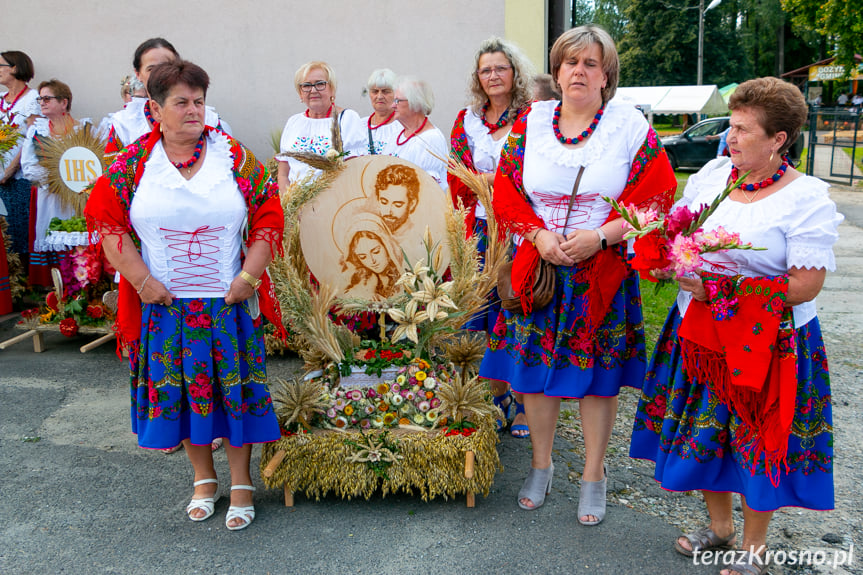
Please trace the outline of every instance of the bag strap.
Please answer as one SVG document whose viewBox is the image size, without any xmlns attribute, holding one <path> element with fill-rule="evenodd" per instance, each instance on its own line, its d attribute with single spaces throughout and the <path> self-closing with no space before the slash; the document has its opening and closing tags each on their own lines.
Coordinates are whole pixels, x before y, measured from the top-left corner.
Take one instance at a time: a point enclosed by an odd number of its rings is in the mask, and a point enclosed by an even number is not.
<svg viewBox="0 0 863 575">
<path fill-rule="evenodd" d="M 368 137 L 369 151 L 370 155 L 376 155 L 376 153 L 372 132 L 371 127 L 367 127 L 368 131 Z"/>
<path fill-rule="evenodd" d="M 576 198 L 577 193 L 583 173 L 585 169 L 585 166 L 580 166 L 579 171 L 577 177 L 574 182 L 572 193 L 569 202 L 568 209 L 563 230 L 566 234 L 566 229 L 568 225 L 568 221 L 573 207 L 575 196 Z"/>
</svg>

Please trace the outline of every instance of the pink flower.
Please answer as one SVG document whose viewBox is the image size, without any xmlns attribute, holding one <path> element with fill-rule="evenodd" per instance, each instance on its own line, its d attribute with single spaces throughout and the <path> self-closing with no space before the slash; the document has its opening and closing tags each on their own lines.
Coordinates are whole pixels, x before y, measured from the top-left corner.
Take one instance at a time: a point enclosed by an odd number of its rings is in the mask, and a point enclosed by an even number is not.
<svg viewBox="0 0 863 575">
<path fill-rule="evenodd" d="M 201 314 L 198 319 L 198 326 L 202 328 L 209 329 L 212 325 L 212 317 L 208 314 Z"/>
<path fill-rule="evenodd" d="M 669 214 L 665 219 L 666 229 L 666 234 L 669 239 L 673 239 L 681 232 L 689 228 L 689 227 L 696 218 L 696 214 L 691 211 L 688 206 L 681 206 Z"/>
<path fill-rule="evenodd" d="M 357 389 L 352 389 L 354 390 L 350 390 L 347 394 L 347 397 L 352 401 L 358 401 L 362 399 L 363 395 L 361 390 Z"/>
<path fill-rule="evenodd" d="M 675 272 L 679 275 L 698 270 L 703 264 L 698 243 L 693 238 L 678 234 L 671 242 L 669 246 L 669 254 Z"/>
<path fill-rule="evenodd" d="M 203 386 L 203 385 L 207 385 L 210 381 L 210 379 L 208 375 L 204 373 L 200 373 L 196 375 L 195 380 L 197 384 Z"/>
<path fill-rule="evenodd" d="M 193 299 L 188 305 L 190 311 L 194 313 L 199 313 L 203 311 L 204 305 L 202 300 L 198 299 Z"/>
</svg>

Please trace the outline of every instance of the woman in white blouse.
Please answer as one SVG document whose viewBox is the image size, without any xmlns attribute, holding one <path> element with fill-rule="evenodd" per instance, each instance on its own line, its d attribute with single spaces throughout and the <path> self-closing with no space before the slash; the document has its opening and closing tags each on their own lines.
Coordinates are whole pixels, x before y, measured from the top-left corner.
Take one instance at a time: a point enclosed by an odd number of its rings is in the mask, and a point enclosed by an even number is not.
<svg viewBox="0 0 863 575">
<path fill-rule="evenodd" d="M 515 119 L 530 104 L 532 68 L 529 62 L 515 45 L 493 36 L 483 42 L 476 53 L 469 86 L 471 104 L 458 114 L 451 133 L 452 154 L 470 169 L 485 176 L 489 184 L 493 184 L 501 151 Z M 449 173 L 448 184 L 455 206 L 460 201 L 467 210 L 466 226 L 478 239 L 478 250 L 484 259 L 488 239 L 487 234 L 486 209 L 471 190 L 458 178 Z M 530 436 L 523 404 L 519 397 L 513 398 L 505 382 L 495 381 L 491 385 L 494 403 L 504 411 L 505 420 L 498 420 L 498 428 L 502 429 L 514 403 L 515 411 L 510 431 L 514 437 L 523 438 Z M 489 308 L 473 317 L 464 328 L 473 331 L 491 331 L 500 309 L 497 294 L 493 293 Z"/>
<path fill-rule="evenodd" d="M 129 347 L 132 379 L 132 426 L 141 447 L 164 450 L 182 441 L 194 471 L 194 495 L 185 511 L 191 521 L 202 521 L 212 516 L 219 489 L 210 442 L 224 436 L 232 484 L 226 525 L 231 531 L 246 528 L 255 517 L 250 470 L 251 444 L 276 440 L 281 436 L 267 385 L 261 309 L 282 334 L 281 319 L 273 315 L 265 269 L 275 251 L 280 250 L 284 221 L 278 190 L 252 152 L 225 133 L 205 127 L 205 97 L 210 78 L 198 65 L 173 59 L 154 68 L 148 83 L 156 126 L 148 139 L 127 146 L 96 184 L 85 209 L 91 229 L 99 232 L 107 258 L 121 274 L 118 334 Z"/>
<path fill-rule="evenodd" d="M 644 332 L 638 281 L 625 263 L 626 249 L 621 221 L 602 196 L 646 206 L 658 202 L 670 205 L 676 181 L 655 133 L 635 107 L 613 100 L 620 68 L 613 40 L 603 29 L 586 25 L 564 32 L 551 49 L 552 74 L 561 89 L 562 101 L 536 102 L 516 120 L 500 157 L 494 188 L 493 207 L 499 222 L 522 238 L 513 259 L 512 287 L 519 292 L 525 314 L 502 310 L 489 335 L 489 346 L 479 371 L 482 377 L 509 383 L 514 391 L 522 393 L 533 448 L 529 474 L 518 496 L 519 507 L 532 511 L 543 504 L 553 478 L 552 448 L 562 398 L 578 399 L 585 445 L 585 460 L 577 517 L 583 525 L 596 525 L 605 517 L 607 480 L 603 461 L 617 411 L 617 397 L 622 386 L 640 387 L 645 371 Z M 530 288 L 540 258 L 557 266 L 554 298 L 544 308 L 534 309 Z"/>
<path fill-rule="evenodd" d="M 334 71 L 326 62 L 312 61 L 301 66 L 295 74 L 295 88 L 306 110 L 289 118 L 283 130 L 280 143 L 280 152 L 308 152 L 323 155 L 332 148 L 332 131 L 333 121 L 338 121 L 340 127 L 343 150 L 348 156 L 366 155 L 368 146 L 365 125 L 355 111 L 337 106 L 335 102 L 337 83 Z M 279 161 L 278 170 L 278 182 L 280 191 L 284 192 L 290 185 L 302 179 L 310 172 L 317 173 L 314 169 L 301 161 L 284 156 L 276 156 Z"/>
<path fill-rule="evenodd" d="M 0 94 L 0 124 L 16 127 L 23 135 L 39 114 L 38 94 L 27 85 L 34 75 L 33 61 L 25 53 L 18 51 L 5 51 L 0 54 L 0 84 L 8 89 Z M 29 223 L 31 184 L 24 176 L 20 168 L 21 140 L 15 146 L 0 156 L 0 197 L 3 201 L 8 212 L 7 219 L 12 242 L 6 249 L 11 253 L 17 253 L 26 267 L 29 250 Z"/>
<path fill-rule="evenodd" d="M 150 102 L 146 94 L 147 85 L 150 73 L 158 65 L 179 58 L 179 54 L 173 45 L 166 39 L 157 37 L 146 40 L 137 47 L 133 57 L 133 67 L 137 78 L 143 86 L 145 92 L 143 96 L 133 92 L 129 101 L 117 112 L 110 115 L 110 127 L 105 151 L 106 155 L 116 153 L 152 130 L 154 123 Z M 206 125 L 212 126 L 231 134 L 230 126 L 220 118 L 214 108 L 207 106 L 205 112 Z"/>
<path fill-rule="evenodd" d="M 655 349 L 637 411 L 630 456 L 656 461 L 655 477 L 664 489 L 679 491 L 701 490 L 709 513 L 709 525 L 676 539 L 675 550 L 687 556 L 741 544 L 744 552 L 722 575 L 756 575 L 762 573 L 768 525 L 775 510 L 787 506 L 823 510 L 833 509 L 833 442 L 829 372 L 814 298 L 821 290 L 827 271 L 835 269 L 833 247 L 841 218 L 824 182 L 796 171 L 785 155 L 798 136 L 807 116 L 806 101 L 796 86 L 771 77 L 742 82 L 728 102 L 732 111 L 727 142 L 730 158 L 716 158 L 689 179 L 679 205 L 694 209 L 712 202 L 730 183 L 745 179 L 703 224 L 705 231 L 725 229 L 762 250 L 733 250 L 704 254 L 705 263 L 698 277 L 679 277 L 680 290 Z M 737 537 L 733 519 L 733 493 L 740 493 L 743 510 L 743 537 Z"/>
<path fill-rule="evenodd" d="M 368 80 L 366 89 L 374 112 L 361 120 L 366 124 L 368 144 L 368 155 L 382 154 L 393 142 L 403 127 L 395 118 L 395 110 L 393 110 L 393 100 L 395 96 L 395 85 L 397 78 L 392 70 L 384 68 L 373 71 Z"/>
<path fill-rule="evenodd" d="M 442 132 L 434 126 L 428 117 L 434 107 L 434 96 L 430 86 L 424 81 L 409 76 L 398 79 L 393 102 L 395 116 L 402 128 L 385 153 L 414 163 L 433 177 L 445 191 L 447 187 L 447 167 L 445 161 L 438 159 L 448 157 L 448 143 Z"/>
<path fill-rule="evenodd" d="M 61 138 L 91 123 L 89 119 L 76 120 L 71 114 L 72 93 L 68 85 L 55 79 L 40 83 L 38 100 L 42 114 L 27 131 L 21 154 L 21 167 L 25 177 L 36 185 L 36 213 L 30 215 L 34 222 L 33 252 L 30 256 L 30 283 L 50 287 L 52 283 L 50 272 L 51 264 L 57 262 L 46 239 L 51 218 L 67 219 L 75 215 L 75 207 L 63 202 L 62 198 L 48 189 L 46 170 L 40 165 L 37 150 L 40 145 L 37 139 Z"/>
</svg>

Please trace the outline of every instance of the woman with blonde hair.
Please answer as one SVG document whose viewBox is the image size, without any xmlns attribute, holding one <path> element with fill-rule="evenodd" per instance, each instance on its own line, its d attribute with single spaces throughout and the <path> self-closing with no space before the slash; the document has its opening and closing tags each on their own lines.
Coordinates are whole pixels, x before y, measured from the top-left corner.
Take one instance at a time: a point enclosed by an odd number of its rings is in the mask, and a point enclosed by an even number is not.
<svg viewBox="0 0 863 575">
<path fill-rule="evenodd" d="M 339 123 L 344 152 L 349 156 L 365 155 L 367 146 L 367 139 L 364 125 L 355 111 L 337 106 L 335 102 L 337 83 L 335 72 L 325 61 L 311 61 L 301 66 L 295 73 L 294 85 L 301 102 L 305 105 L 306 111 L 290 116 L 283 130 L 280 142 L 280 152 L 308 152 L 323 155 L 332 148 L 332 128 L 334 120 Z M 317 171 L 304 163 L 292 158 L 280 156 L 278 167 L 278 182 L 280 191 L 284 192 L 289 186 L 305 177 L 308 173 Z"/>
</svg>

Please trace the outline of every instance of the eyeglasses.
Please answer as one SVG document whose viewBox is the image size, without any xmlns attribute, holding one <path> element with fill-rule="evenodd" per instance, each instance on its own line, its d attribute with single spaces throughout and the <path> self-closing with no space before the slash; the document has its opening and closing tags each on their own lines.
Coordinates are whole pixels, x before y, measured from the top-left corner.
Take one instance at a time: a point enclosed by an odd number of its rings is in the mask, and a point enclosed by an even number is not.
<svg viewBox="0 0 863 575">
<path fill-rule="evenodd" d="M 40 103 L 45 102 L 50 102 L 50 100 L 55 99 L 53 100 L 58 100 L 61 98 L 54 96 L 40 96 L 36 98 L 36 101 Z"/>
<path fill-rule="evenodd" d="M 0 67 L 14 67 L 14 65 L 11 65 L 7 63 L 0 63 Z"/>
<path fill-rule="evenodd" d="M 326 89 L 328 82 L 326 81 L 318 81 L 314 83 L 304 83 L 300 84 L 301 91 L 308 93 L 312 91 L 313 89 L 320 92 Z"/>
<path fill-rule="evenodd" d="M 394 98 L 393 100 L 393 104 L 397 105 L 401 103 L 409 103 L 408 99 L 406 98 Z"/>
<path fill-rule="evenodd" d="M 492 73 L 496 73 L 498 76 L 502 76 L 508 71 L 512 70 L 512 66 L 506 65 L 498 65 L 500 66 L 488 67 L 478 70 L 478 77 L 485 79 L 491 77 Z"/>
</svg>

